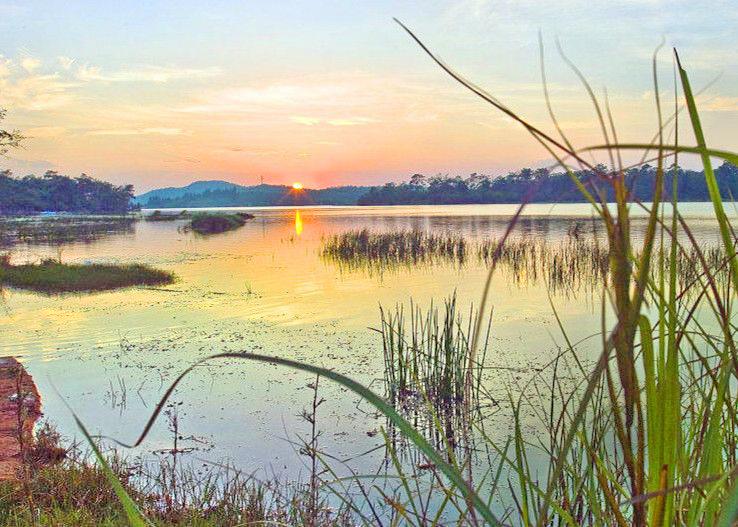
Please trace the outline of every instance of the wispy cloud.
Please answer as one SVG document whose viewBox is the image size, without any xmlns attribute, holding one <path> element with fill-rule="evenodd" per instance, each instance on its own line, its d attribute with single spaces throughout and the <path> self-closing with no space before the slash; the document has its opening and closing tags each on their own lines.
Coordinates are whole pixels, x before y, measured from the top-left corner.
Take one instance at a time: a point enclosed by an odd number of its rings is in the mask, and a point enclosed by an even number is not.
<svg viewBox="0 0 738 527">
<path fill-rule="evenodd" d="M 43 111 L 61 107 L 71 102 L 74 98 L 73 89 L 79 87 L 78 83 L 62 79 L 58 74 L 48 74 L 46 75 L 33 75 L 17 78 L 7 76 L 0 78 L 0 103 L 14 109 L 23 109 L 33 111 Z"/>
<path fill-rule="evenodd" d="M 220 68 L 184 68 L 164 66 L 145 65 L 111 72 L 105 72 L 98 66 L 82 65 L 77 68 L 77 79 L 84 81 L 125 82 L 142 82 L 165 83 L 175 80 L 186 79 L 199 79 L 213 77 L 220 74 Z"/>
<path fill-rule="evenodd" d="M 353 117 L 349 118 L 328 119 L 326 122 L 328 125 L 335 126 L 353 126 L 370 124 L 379 122 L 379 120 L 374 118 L 366 117 Z"/>
<path fill-rule="evenodd" d="M 107 129 L 101 129 L 88 131 L 86 135 L 95 136 L 123 136 L 146 135 L 160 135 L 169 136 L 188 135 L 188 133 L 180 128 L 155 127 L 135 129 L 131 128 Z"/>
<path fill-rule="evenodd" d="M 313 126 L 318 124 L 322 121 L 320 118 L 301 116 L 290 116 L 290 120 L 295 123 L 304 125 L 309 126 Z"/>
</svg>

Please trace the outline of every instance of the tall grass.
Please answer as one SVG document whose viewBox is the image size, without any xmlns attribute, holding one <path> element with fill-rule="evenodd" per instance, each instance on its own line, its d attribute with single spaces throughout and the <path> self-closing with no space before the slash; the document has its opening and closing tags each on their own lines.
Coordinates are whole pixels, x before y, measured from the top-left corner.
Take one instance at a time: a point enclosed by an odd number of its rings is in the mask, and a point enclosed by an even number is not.
<svg viewBox="0 0 738 527">
<path fill-rule="evenodd" d="M 490 336 L 492 318 L 490 313 L 479 354 L 472 356 L 472 335 L 475 317 L 472 308 L 465 321 L 457 307 L 456 294 L 445 300 L 441 310 L 432 305 L 425 312 L 411 301 L 408 309 L 400 305 L 389 311 L 380 307 L 381 319 L 380 330 L 383 346 L 385 398 L 415 422 L 417 427 L 425 432 L 426 437 L 434 437 L 434 444 L 441 449 L 447 443 L 453 448 L 457 446 L 470 417 L 481 416 L 482 404 L 484 364 Z"/>
<path fill-rule="evenodd" d="M 453 502 L 458 524 L 575 525 L 661 526 L 674 525 L 734 525 L 738 511 L 738 489 L 736 485 L 738 434 L 735 388 L 738 380 L 738 362 L 733 308 L 738 275 L 733 228 L 725 212 L 711 165 L 711 156 L 738 162 L 738 155 L 708 149 L 687 72 L 677 63 L 679 83 L 696 145 L 687 147 L 666 143 L 665 123 L 677 123 L 681 109 L 677 104 L 671 117 L 664 120 L 654 64 L 655 91 L 659 120 L 654 141 L 631 145 L 619 144 L 608 101 L 598 99 L 582 74 L 564 57 L 592 100 L 605 142 L 595 147 L 608 153 L 612 165 L 607 171 L 593 165 L 566 137 L 549 105 L 557 136 L 546 133 L 441 62 L 411 31 L 407 32 L 447 74 L 521 126 L 572 175 L 572 181 L 596 209 L 607 236 L 609 279 L 602 286 L 601 351 L 593 369 L 585 367 L 562 322 L 558 322 L 568 348 L 536 381 L 546 381 L 547 392 L 523 389 L 519 399 L 512 401 L 514 433 L 503 445 L 487 436 L 488 445 L 497 451 L 502 464 L 488 467 L 481 482 L 473 480 L 469 462 L 438 451 L 388 402 L 354 380 L 330 370 L 282 358 L 251 354 L 222 353 L 203 360 L 188 368 L 167 391 L 136 444 L 142 442 L 176 384 L 195 367 L 205 361 L 232 358 L 277 364 L 320 375 L 344 386 L 376 407 L 413 443 L 434 468 L 440 504 Z M 718 262 L 710 262 L 684 220 L 672 195 L 673 216 L 667 220 L 660 211 L 667 165 L 681 151 L 700 155 L 721 234 L 722 252 Z M 620 153 L 624 148 L 655 152 L 658 169 L 653 203 L 634 203 L 630 198 Z M 440 517 L 426 512 L 399 464 L 395 463 L 405 493 L 392 501 L 398 523 L 413 525 L 439 525 Z M 512 495 L 504 516 L 493 513 L 492 503 L 505 470 Z M 631 231 L 631 207 L 644 207 L 649 214 L 644 236 L 637 243 Z M 695 280 L 683 286 L 679 283 L 677 255 L 694 258 Z M 539 416 L 549 432 L 542 437 L 525 432 L 525 411 Z M 597 178 L 584 184 L 573 175 L 572 164 L 595 171 Z M 612 186 L 617 201 L 611 210 L 603 201 L 603 187 Z M 502 241 L 492 255 L 490 273 L 494 273 L 505 249 Z M 719 269 L 729 269 L 731 280 L 720 282 L 715 278 Z M 479 331 L 474 330 L 470 358 L 476 358 Z M 546 460 L 542 468 L 533 462 L 537 456 Z"/>
<path fill-rule="evenodd" d="M 349 270 L 362 270 L 370 275 L 423 265 L 452 265 L 460 267 L 473 262 L 495 267 L 505 275 L 509 282 L 521 287 L 544 284 L 551 292 L 572 295 L 601 291 L 610 277 L 610 250 L 607 239 L 601 239 L 597 236 L 570 236 L 552 242 L 541 236 L 511 236 L 503 241 L 499 238 L 482 238 L 478 240 L 468 240 L 459 234 L 436 234 L 419 230 L 409 231 L 375 232 L 364 229 L 347 231 L 324 238 L 320 254 L 322 258 Z M 720 284 L 730 279 L 730 268 L 721 264 L 725 261 L 725 252 L 720 245 L 700 243 L 699 247 L 685 247 L 673 256 L 676 266 L 678 284 L 682 289 L 695 282 L 702 273 L 699 265 L 700 257 L 705 259 L 713 271 L 715 280 Z M 668 248 L 655 248 L 652 258 L 669 261 L 672 257 Z M 658 268 L 652 267 L 650 274 L 653 280 L 657 279 Z M 640 249 L 634 248 L 636 258 L 641 258 Z"/>
</svg>

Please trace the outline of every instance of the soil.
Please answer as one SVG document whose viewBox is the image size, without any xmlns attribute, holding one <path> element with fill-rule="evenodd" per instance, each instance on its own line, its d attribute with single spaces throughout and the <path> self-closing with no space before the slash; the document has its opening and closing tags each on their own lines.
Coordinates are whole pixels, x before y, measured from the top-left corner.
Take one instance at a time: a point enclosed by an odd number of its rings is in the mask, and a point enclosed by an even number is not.
<svg viewBox="0 0 738 527">
<path fill-rule="evenodd" d="M 22 451 L 31 447 L 34 425 L 41 415 L 41 400 L 35 384 L 32 378 L 21 364 L 14 357 L 0 357 L 0 480 L 5 480 L 17 478 L 23 461 Z"/>
</svg>

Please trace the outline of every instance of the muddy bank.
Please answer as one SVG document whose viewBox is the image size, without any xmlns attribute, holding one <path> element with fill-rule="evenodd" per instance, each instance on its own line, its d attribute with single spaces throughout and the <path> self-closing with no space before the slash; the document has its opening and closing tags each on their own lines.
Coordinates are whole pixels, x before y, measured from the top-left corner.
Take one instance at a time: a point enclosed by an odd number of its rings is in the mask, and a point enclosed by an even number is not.
<svg viewBox="0 0 738 527">
<path fill-rule="evenodd" d="M 32 378 L 25 369 L 14 357 L 0 357 L 0 480 L 6 480 L 15 478 L 22 464 L 22 450 L 31 445 L 33 428 L 36 422 L 41 415 L 41 401 L 35 384 Z"/>
</svg>

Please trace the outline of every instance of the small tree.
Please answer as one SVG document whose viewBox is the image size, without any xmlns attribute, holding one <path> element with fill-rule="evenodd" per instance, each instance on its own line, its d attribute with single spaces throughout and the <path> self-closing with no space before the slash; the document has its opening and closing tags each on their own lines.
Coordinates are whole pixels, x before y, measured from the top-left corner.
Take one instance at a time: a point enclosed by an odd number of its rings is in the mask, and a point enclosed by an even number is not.
<svg viewBox="0 0 738 527">
<path fill-rule="evenodd" d="M 21 142 L 25 137 L 17 130 L 8 131 L 0 128 L 0 156 L 6 156 L 8 149 L 19 147 Z M 0 122 L 6 117 L 7 110 L 0 108 Z"/>
</svg>

